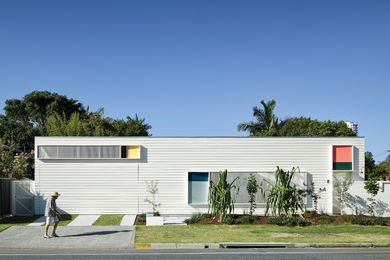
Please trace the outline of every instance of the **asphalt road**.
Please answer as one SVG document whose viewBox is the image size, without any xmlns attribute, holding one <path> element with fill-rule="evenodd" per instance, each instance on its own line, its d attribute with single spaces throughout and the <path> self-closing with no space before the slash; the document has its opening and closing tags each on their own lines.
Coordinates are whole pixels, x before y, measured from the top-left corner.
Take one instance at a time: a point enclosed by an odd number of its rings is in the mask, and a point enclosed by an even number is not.
<svg viewBox="0 0 390 260">
<path fill-rule="evenodd" d="M 290 259 L 296 259 L 301 260 L 314 259 L 319 260 L 324 259 L 331 260 L 335 259 L 350 260 L 372 260 L 381 259 L 383 260 L 390 259 L 390 248 L 368 249 L 361 249 L 351 248 L 349 249 L 239 249 L 197 250 L 133 250 L 97 251 L 75 250 L 71 251 L 57 250 L 6 250 L 2 249 L 0 252 L 0 259 L 14 260 L 27 259 L 54 259 L 58 260 L 71 259 L 81 259 L 85 260 L 94 259 L 155 259 L 168 260 L 183 259 L 188 260 L 203 259 L 219 259 L 223 260 L 238 259 L 242 260 L 247 259 L 283 260 Z"/>
</svg>

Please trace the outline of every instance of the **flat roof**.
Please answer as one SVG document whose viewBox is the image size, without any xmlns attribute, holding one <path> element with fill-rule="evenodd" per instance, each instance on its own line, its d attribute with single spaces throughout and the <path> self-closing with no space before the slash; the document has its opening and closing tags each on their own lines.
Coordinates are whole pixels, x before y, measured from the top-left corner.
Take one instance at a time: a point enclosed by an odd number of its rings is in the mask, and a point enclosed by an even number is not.
<svg viewBox="0 0 390 260">
<path fill-rule="evenodd" d="M 363 136 L 35 136 L 35 138 L 103 138 L 156 138 L 260 138 L 313 138 L 366 138 Z"/>
</svg>

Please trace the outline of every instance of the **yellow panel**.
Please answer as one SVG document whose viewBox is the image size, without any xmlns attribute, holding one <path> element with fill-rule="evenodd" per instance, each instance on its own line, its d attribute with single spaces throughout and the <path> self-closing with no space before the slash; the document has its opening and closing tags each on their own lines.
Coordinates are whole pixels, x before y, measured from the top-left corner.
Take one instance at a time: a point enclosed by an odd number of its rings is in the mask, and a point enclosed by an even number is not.
<svg viewBox="0 0 390 260">
<path fill-rule="evenodd" d="M 140 159 L 140 146 L 138 145 L 134 145 L 136 146 L 128 146 L 128 149 L 127 158 L 132 159 Z"/>
</svg>

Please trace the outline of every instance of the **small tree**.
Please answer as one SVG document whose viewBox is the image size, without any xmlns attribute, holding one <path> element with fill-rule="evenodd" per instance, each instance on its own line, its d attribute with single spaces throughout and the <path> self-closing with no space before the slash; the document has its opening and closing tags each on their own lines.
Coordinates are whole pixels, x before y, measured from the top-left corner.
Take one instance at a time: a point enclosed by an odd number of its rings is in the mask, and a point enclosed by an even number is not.
<svg viewBox="0 0 390 260">
<path fill-rule="evenodd" d="M 367 192 L 369 195 L 368 199 L 369 203 L 368 207 L 368 211 L 371 216 L 375 216 L 375 208 L 376 204 L 375 197 L 378 193 L 379 189 L 379 185 L 375 179 L 373 178 L 369 178 L 365 183 L 364 187 Z"/>
<path fill-rule="evenodd" d="M 256 207 L 255 199 L 256 195 L 259 190 L 259 188 L 263 195 L 264 194 L 261 186 L 262 185 L 257 183 L 256 174 L 252 173 L 248 176 L 247 181 L 247 187 L 246 187 L 249 197 L 249 201 L 248 201 L 250 204 L 249 215 L 252 215 Z"/>
<path fill-rule="evenodd" d="M 255 174 L 252 173 L 248 176 L 247 181 L 247 186 L 246 188 L 249 195 L 249 201 L 248 201 L 250 204 L 249 215 L 252 215 L 254 211 L 256 206 L 255 202 L 255 198 L 256 194 L 258 191 L 258 186 Z"/>
<path fill-rule="evenodd" d="M 340 205 L 340 213 L 343 214 L 342 210 L 345 204 L 347 196 L 347 192 L 350 187 L 353 183 L 352 174 L 351 172 L 348 172 L 344 174 L 336 173 L 334 175 L 334 187 L 336 194 L 336 198 Z"/>
<path fill-rule="evenodd" d="M 219 179 L 217 183 L 210 181 L 209 194 L 209 211 L 214 217 L 218 217 L 218 222 L 223 222 L 227 216 L 231 214 L 232 211 L 234 211 L 234 202 L 231 195 L 232 189 L 236 189 L 235 183 L 239 177 L 236 177 L 232 182 L 228 183 L 227 180 L 227 170 L 219 171 Z"/>
<path fill-rule="evenodd" d="M 158 181 L 156 180 L 157 181 L 151 180 L 153 181 L 146 181 L 147 187 L 147 192 L 151 194 L 151 200 L 150 198 L 146 198 L 144 201 L 149 203 L 152 207 L 154 217 L 159 215 L 157 208 L 161 206 L 161 204 L 160 203 L 156 203 L 156 195 L 158 192 Z"/>
<path fill-rule="evenodd" d="M 313 182 L 311 182 L 311 186 L 310 189 L 307 190 L 307 194 L 311 196 L 312 199 L 314 204 L 314 208 L 317 213 L 318 209 L 318 201 L 321 197 L 321 193 L 326 191 L 326 187 L 320 188 L 316 191 L 315 188 L 315 183 Z"/>
</svg>

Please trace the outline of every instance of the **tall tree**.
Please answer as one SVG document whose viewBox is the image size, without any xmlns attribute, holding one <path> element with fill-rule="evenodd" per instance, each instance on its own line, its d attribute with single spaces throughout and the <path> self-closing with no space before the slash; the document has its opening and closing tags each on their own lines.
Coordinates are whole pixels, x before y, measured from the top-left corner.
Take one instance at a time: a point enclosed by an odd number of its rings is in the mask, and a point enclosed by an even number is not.
<svg viewBox="0 0 390 260">
<path fill-rule="evenodd" d="M 365 153 L 365 176 L 366 180 L 371 179 L 375 179 L 374 175 L 375 169 L 375 161 L 371 152 L 367 151 Z"/>
<path fill-rule="evenodd" d="M 46 126 L 48 135 L 51 136 L 86 136 L 90 135 L 86 130 L 86 124 L 80 117 L 79 113 L 73 113 L 68 120 L 65 116 L 55 115 L 51 115 L 48 117 Z"/>
<path fill-rule="evenodd" d="M 134 118 L 133 118 L 129 116 L 125 120 L 119 119 L 113 120 L 112 124 L 113 128 L 113 130 L 111 134 L 115 136 L 149 136 L 149 130 L 153 127 L 147 123 L 146 123 L 144 118 L 139 118 L 137 114 L 136 114 Z"/>
<path fill-rule="evenodd" d="M 305 117 L 294 117 L 283 120 L 279 120 L 277 116 L 273 113 L 276 106 L 275 99 L 267 102 L 263 100 L 261 102 L 262 107 L 253 107 L 253 115 L 256 119 L 256 121 L 245 122 L 238 125 L 238 131 L 248 131 L 251 136 L 356 136 L 356 133 L 351 129 L 347 125 L 344 121 L 337 122 L 331 121 L 320 121 Z"/>
<path fill-rule="evenodd" d="M 356 136 L 356 133 L 346 125 L 346 123 L 342 121 L 338 122 L 330 121 L 320 121 L 305 117 L 296 117 L 284 120 L 279 126 L 277 133 L 278 136 Z"/>
<path fill-rule="evenodd" d="M 245 122 L 238 125 L 238 131 L 248 131 L 252 135 L 275 135 L 279 120 L 275 114 L 274 115 L 274 110 L 276 106 L 276 102 L 277 101 L 273 100 L 266 102 L 263 100 L 261 100 L 262 107 L 253 106 L 253 116 L 255 117 L 256 121 Z"/>
<path fill-rule="evenodd" d="M 68 121 L 65 116 L 53 115 L 49 116 L 47 121 L 46 130 L 49 136 L 146 136 L 150 135 L 148 131 L 151 129 L 151 126 L 145 122 L 145 119 L 140 119 L 137 115 L 133 118 L 129 117 L 125 120 L 107 118 L 103 117 L 102 110 L 98 111 L 98 112 L 90 114 L 90 116 L 82 119 L 78 113 L 73 113 Z"/>
<path fill-rule="evenodd" d="M 53 92 L 43 91 L 34 91 L 27 94 L 21 99 L 12 99 L 6 100 L 4 110 L 6 115 L 0 115 L 0 137 L 5 144 L 14 146 L 21 151 L 28 151 L 34 148 L 34 136 L 38 135 L 45 136 L 60 136 L 62 135 L 73 136 L 147 136 L 151 127 L 144 119 L 140 118 L 136 115 L 135 118 L 129 117 L 125 119 L 114 119 L 104 116 L 104 109 L 101 108 L 96 111 L 92 112 L 85 108 L 83 104 L 74 99 Z"/>
<path fill-rule="evenodd" d="M 57 114 L 64 115 L 68 120 L 73 112 L 78 112 L 82 116 L 86 115 L 86 111 L 83 105 L 79 102 L 64 95 L 60 95 L 54 92 L 42 91 L 34 91 L 24 96 L 22 100 L 14 99 L 6 100 L 6 105 L 4 108 L 6 116 L 20 122 L 24 123 L 29 122 L 43 130 L 45 129 L 47 119 L 50 115 Z"/>
<path fill-rule="evenodd" d="M 3 143 L 7 145 L 12 146 L 21 151 L 30 151 L 34 146 L 34 137 L 37 133 L 36 129 L 35 129 L 31 123 L 18 121 L 12 118 L 0 114 L 0 137 Z"/>
<path fill-rule="evenodd" d="M 377 179 L 390 180 L 390 156 L 388 156 L 385 160 L 376 165 L 375 168 L 374 174 Z"/>
</svg>

